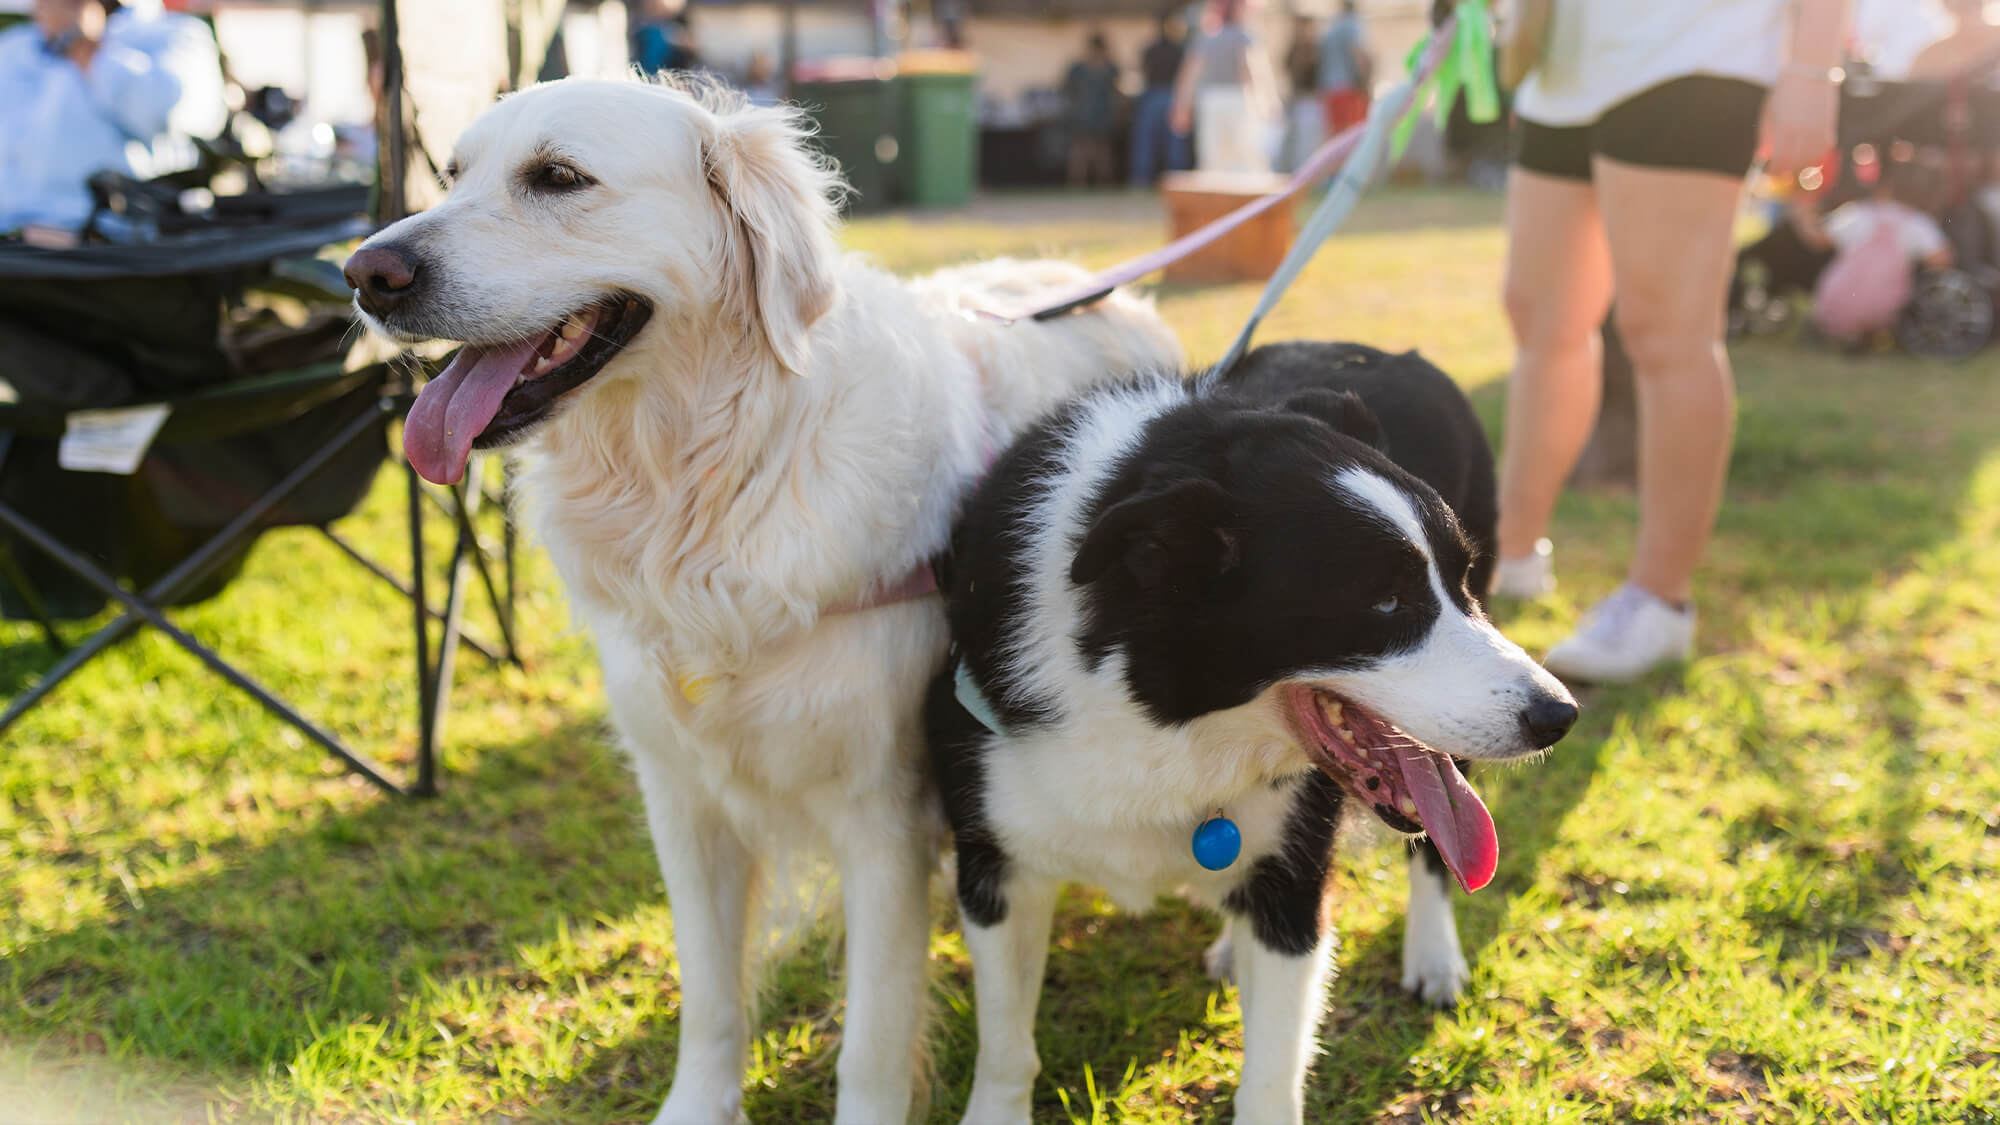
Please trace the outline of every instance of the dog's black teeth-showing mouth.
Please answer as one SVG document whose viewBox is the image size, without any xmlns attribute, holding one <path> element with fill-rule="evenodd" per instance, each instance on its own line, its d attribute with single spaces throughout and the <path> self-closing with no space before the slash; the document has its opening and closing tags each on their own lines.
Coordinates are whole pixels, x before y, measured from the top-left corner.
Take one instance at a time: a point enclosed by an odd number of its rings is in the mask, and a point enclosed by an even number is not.
<svg viewBox="0 0 2000 1125">
<path fill-rule="evenodd" d="M 629 294 L 617 294 L 572 314 L 544 333 L 536 348 L 537 360 L 530 370 L 522 372 L 503 400 L 499 411 L 473 444 L 481 449 L 503 445 L 541 420 L 563 396 L 591 380 L 644 328 L 654 310 L 651 301 Z"/>
</svg>

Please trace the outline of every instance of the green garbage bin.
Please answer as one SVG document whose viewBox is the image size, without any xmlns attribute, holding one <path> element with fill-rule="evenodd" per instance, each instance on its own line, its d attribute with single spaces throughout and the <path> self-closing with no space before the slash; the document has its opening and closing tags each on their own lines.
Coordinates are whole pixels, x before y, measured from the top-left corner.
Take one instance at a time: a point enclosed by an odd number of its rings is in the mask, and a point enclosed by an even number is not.
<svg viewBox="0 0 2000 1125">
<path fill-rule="evenodd" d="M 976 185 L 978 141 L 976 116 L 977 76 L 973 55 L 959 51 L 908 52 L 899 59 L 899 81 L 902 87 L 903 194 L 906 201 L 921 207 L 959 207 L 969 201 Z"/>
<path fill-rule="evenodd" d="M 826 60 L 798 68 L 791 97 L 809 112 L 818 130 L 813 142 L 836 163 L 853 192 L 847 204 L 852 211 L 875 211 L 892 206 L 899 198 L 901 143 L 899 139 L 901 89 L 893 76 L 893 67 L 874 59 Z"/>
</svg>

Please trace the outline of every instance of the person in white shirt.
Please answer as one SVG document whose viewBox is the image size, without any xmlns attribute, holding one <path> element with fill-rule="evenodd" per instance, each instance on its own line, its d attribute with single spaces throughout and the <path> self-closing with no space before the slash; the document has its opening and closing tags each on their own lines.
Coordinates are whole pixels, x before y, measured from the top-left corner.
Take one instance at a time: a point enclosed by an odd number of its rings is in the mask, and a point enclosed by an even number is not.
<svg viewBox="0 0 2000 1125">
<path fill-rule="evenodd" d="M 72 233 L 88 219 L 92 205 L 86 181 L 95 172 L 113 170 L 144 178 L 194 166 L 193 138 L 212 138 L 221 131 L 227 116 L 216 39 L 197 18 L 163 10 L 159 0 L 35 0 L 31 21 L 0 32 L 0 237 L 15 230 Z"/>
<path fill-rule="evenodd" d="M 1875 77 L 1887 81 L 1900 81 L 1909 78 L 1912 63 L 1926 48 L 1952 33 L 1953 21 L 1939 0 L 1855 0 L 1853 38 L 1856 57 L 1868 63 L 1870 71 Z"/>
<path fill-rule="evenodd" d="M 1280 102 L 1269 59 L 1244 23 L 1246 0 L 1210 0 L 1205 34 L 1187 50 L 1177 82 L 1171 120 L 1175 133 L 1194 133 L 1196 166 L 1200 171 L 1257 174 L 1270 172 L 1270 161 L 1262 143 L 1267 125 L 1277 117 Z"/>
<path fill-rule="evenodd" d="M 1616 292 L 1617 327 L 1634 365 L 1639 427 L 1639 531 L 1627 581 L 1548 654 L 1547 667 L 1570 680 L 1627 681 L 1693 652 L 1692 578 L 1712 529 L 1723 488 L 1733 426 L 1733 385 L 1723 341 L 1735 217 L 1744 180 L 1762 139 L 1774 170 L 1795 171 L 1819 160 L 1833 144 L 1838 94 L 1830 72 L 1841 56 L 1846 0 L 1550 0 L 1548 31 L 1538 60 L 1517 92 L 1518 149 L 1508 186 L 1505 303 L 1517 347 L 1501 459 L 1498 595 L 1532 596 L 1554 587 L 1546 530 L 1555 502 L 1595 423 L 1601 385 L 1600 326 Z"/>
<path fill-rule="evenodd" d="M 1942 228 L 1935 218 L 1892 198 L 1853 201 L 1836 209 L 1824 219 L 1827 238 L 1838 251 L 1852 250 L 1865 243 L 1885 222 L 1894 230 L 1897 243 L 1908 261 L 1932 269 L 1949 269 L 1953 263 L 1952 250 Z"/>
</svg>

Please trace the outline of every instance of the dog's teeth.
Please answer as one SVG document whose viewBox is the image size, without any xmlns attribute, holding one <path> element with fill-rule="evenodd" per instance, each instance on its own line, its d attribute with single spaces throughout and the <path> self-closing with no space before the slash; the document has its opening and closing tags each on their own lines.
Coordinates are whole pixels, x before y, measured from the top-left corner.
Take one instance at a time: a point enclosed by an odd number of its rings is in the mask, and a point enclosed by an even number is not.
<svg viewBox="0 0 2000 1125">
<path fill-rule="evenodd" d="M 1406 796 L 1401 799 L 1399 805 L 1400 810 L 1404 815 L 1412 818 L 1416 818 L 1418 813 L 1417 807 L 1412 798 Z"/>
<path fill-rule="evenodd" d="M 1338 733 L 1342 740 L 1352 745 L 1356 744 L 1356 738 L 1352 730 L 1346 727 L 1342 727 L 1338 729 Z"/>
<path fill-rule="evenodd" d="M 563 340 L 573 342 L 584 335 L 585 329 L 580 321 L 573 317 L 562 325 L 560 333 Z"/>
<path fill-rule="evenodd" d="M 1330 723 L 1337 725 L 1341 723 L 1343 718 L 1343 704 L 1337 700 L 1322 700 L 1321 707 L 1324 715 Z"/>
</svg>

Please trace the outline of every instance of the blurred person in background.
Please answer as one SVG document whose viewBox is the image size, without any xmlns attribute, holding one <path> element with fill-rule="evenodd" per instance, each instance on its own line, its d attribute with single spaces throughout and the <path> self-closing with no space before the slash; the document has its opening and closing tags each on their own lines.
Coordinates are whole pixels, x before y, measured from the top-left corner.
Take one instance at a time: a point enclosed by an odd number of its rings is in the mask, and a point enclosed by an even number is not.
<svg viewBox="0 0 2000 1125">
<path fill-rule="evenodd" d="M 667 72 L 693 69 L 699 64 L 696 43 L 685 9 L 685 0 L 643 0 L 630 33 L 633 61 L 646 76 L 651 77 Z"/>
<path fill-rule="evenodd" d="M 1172 125 L 1178 133 L 1195 132 L 1196 167 L 1203 172 L 1240 173 L 1268 173 L 1271 169 L 1265 146 L 1268 123 L 1277 118 L 1280 108 L 1276 83 L 1267 53 L 1256 42 L 1245 24 L 1245 0 L 1211 0 L 1203 20 L 1203 36 L 1188 52 L 1177 80 Z"/>
<path fill-rule="evenodd" d="M 158 0 L 35 0 L 30 20 L 0 33 L 0 235 L 18 232 L 33 241 L 54 246 L 73 242 L 94 208 L 87 179 L 104 170 L 144 179 L 194 167 L 199 159 L 193 140 L 220 135 L 228 116 L 217 44 L 207 25 L 189 15 L 164 11 Z"/>
<path fill-rule="evenodd" d="M 1829 339 L 1859 348 L 1892 328 L 1913 295 L 1917 269 L 1950 269 L 1955 257 L 1944 230 L 1928 209 L 1944 194 L 1935 188 L 1945 179 L 1941 170 L 1926 177 L 1912 160 L 1892 160 L 1880 169 L 1869 196 L 1842 204 L 1823 218 L 1815 246 L 1836 251 L 1814 289 L 1813 322 Z"/>
<path fill-rule="evenodd" d="M 2000 63 L 2000 27 L 1988 22 L 1985 17 L 1983 0 L 1944 0 L 1942 6 L 1950 29 L 1920 51 L 1908 66 L 1908 77 L 1914 80 L 1932 80 L 1965 77 Z"/>
<path fill-rule="evenodd" d="M 1320 53 L 1316 24 L 1311 15 L 1299 14 L 1294 17 L 1292 38 L 1286 54 L 1284 68 L 1288 86 L 1288 101 L 1284 139 L 1278 163 L 1280 171 L 1290 172 L 1296 169 L 1317 146 L 1324 132 L 1324 117 L 1318 94 L 1318 73 Z"/>
<path fill-rule="evenodd" d="M 1892 81 L 1907 80 L 1912 62 L 1925 48 L 1950 33 L 1953 23 L 1939 0 L 1856 0 L 1853 15 L 1854 57 L 1867 63 L 1874 77 Z"/>
<path fill-rule="evenodd" d="M 1723 337 L 1736 219 L 1746 173 L 1763 143 L 1771 171 L 1788 175 L 1825 157 L 1835 140 L 1838 91 L 1833 76 L 1846 32 L 1847 0 L 1553 0 L 1546 38 L 1516 97 L 1517 152 L 1506 190 L 1508 243 L 1504 303 L 1516 345 L 1501 460 L 1497 595 L 1534 597 L 1555 585 L 1547 529 L 1557 499 L 1595 424 L 1602 385 L 1601 324 L 1616 292 L 1616 324 L 1633 365 L 1638 427 L 1639 529 L 1625 583 L 1591 609 L 1545 659 L 1550 670 L 1571 681 L 1623 682 L 1692 655 L 1695 625 L 1692 582 L 1721 504 L 1733 433 L 1735 393 Z"/>
<path fill-rule="evenodd" d="M 1372 55 L 1368 50 L 1356 0 L 1343 0 L 1340 12 L 1330 23 L 1320 42 L 1316 78 L 1322 108 L 1323 128 L 1329 136 L 1365 121 L 1369 107 L 1374 64 Z"/>
<path fill-rule="evenodd" d="M 753 51 L 748 63 L 741 87 L 751 104 L 761 106 L 775 106 L 782 98 L 782 87 L 779 81 L 769 52 L 762 50 Z"/>
<path fill-rule="evenodd" d="M 1115 181 L 1115 160 L 1112 143 L 1116 127 L 1119 72 L 1116 63 L 1112 60 L 1105 34 L 1093 30 L 1086 39 L 1085 54 L 1068 69 L 1063 88 L 1069 136 L 1068 178 L 1071 186 L 1086 187 L 1094 183 L 1109 185 Z"/>
<path fill-rule="evenodd" d="M 1175 85 L 1186 54 L 1186 23 L 1177 13 L 1168 10 L 1159 16 L 1157 37 L 1141 52 L 1142 91 L 1134 108 L 1131 141 L 1130 170 L 1133 187 L 1151 186 L 1161 171 L 1182 171 L 1191 165 L 1188 136 L 1173 129 L 1171 122 Z"/>
</svg>

